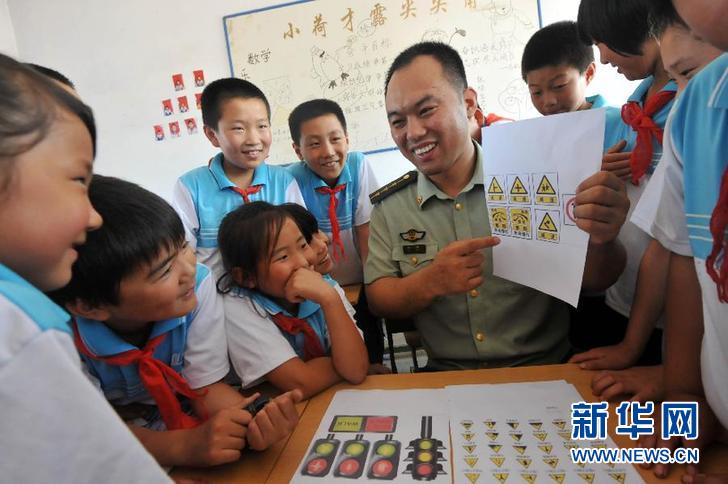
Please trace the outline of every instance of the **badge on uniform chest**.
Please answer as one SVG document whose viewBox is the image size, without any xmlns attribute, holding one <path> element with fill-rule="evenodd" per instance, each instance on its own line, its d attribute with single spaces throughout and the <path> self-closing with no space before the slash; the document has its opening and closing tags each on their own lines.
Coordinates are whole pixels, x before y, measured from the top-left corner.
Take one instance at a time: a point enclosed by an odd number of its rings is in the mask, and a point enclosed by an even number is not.
<svg viewBox="0 0 728 484">
<path fill-rule="evenodd" d="M 413 228 L 412 228 L 405 232 L 400 233 L 400 237 L 405 241 L 410 242 L 415 242 L 421 240 L 425 237 L 426 233 L 425 231 L 419 231 Z"/>
<path fill-rule="evenodd" d="M 426 245 L 422 244 L 417 244 L 413 245 L 407 245 L 403 246 L 403 253 L 408 255 L 411 254 L 422 254 L 426 253 Z"/>
</svg>

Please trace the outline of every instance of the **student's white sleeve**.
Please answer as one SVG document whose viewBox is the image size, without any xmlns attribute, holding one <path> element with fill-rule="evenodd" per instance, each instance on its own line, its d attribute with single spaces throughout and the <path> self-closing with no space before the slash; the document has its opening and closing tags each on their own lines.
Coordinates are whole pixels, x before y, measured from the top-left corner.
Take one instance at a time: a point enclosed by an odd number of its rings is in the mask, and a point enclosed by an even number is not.
<svg viewBox="0 0 728 484">
<path fill-rule="evenodd" d="M 172 205 L 180 217 L 184 227 L 186 240 L 192 249 L 196 250 L 197 235 L 199 232 L 199 220 L 197 212 L 190 193 L 186 186 L 178 179 L 173 190 Z"/>
<path fill-rule="evenodd" d="M 654 238 L 652 231 L 652 224 L 656 216 L 665 182 L 665 173 L 668 162 L 665 162 L 665 153 L 668 156 L 675 156 L 672 152 L 672 140 L 670 135 L 673 118 L 673 111 L 671 111 L 665 123 L 663 142 L 663 153 L 653 173 L 649 178 L 647 184 L 632 213 L 630 221 L 648 235 Z"/>
<path fill-rule="evenodd" d="M 227 355 L 227 344 L 225 328 L 225 321 L 222 298 L 216 291 L 214 278 L 210 272 L 197 289 L 198 304 L 193 313 L 188 334 L 184 357 L 184 367 L 182 373 L 191 388 L 195 389 L 215 383 L 223 379 L 229 371 L 229 361 Z"/>
<path fill-rule="evenodd" d="M 378 188 L 374 174 L 368 159 L 364 156 L 358 173 L 359 179 L 359 192 L 357 195 L 357 203 L 354 221 L 354 225 L 357 226 L 369 223 L 371 216 L 372 206 L 369 195 Z"/>
<path fill-rule="evenodd" d="M 5 307 L 0 310 L 0 355 L 13 357 L 0 360 L 0 433 L 3 442 L 0 453 L 0 479 L 4 482 L 66 482 L 81 483 L 122 482 L 167 483 L 171 481 L 154 459 L 142 446 L 103 397 L 82 372 L 78 355 L 68 334 L 53 330 L 39 332 L 29 340 L 19 341 L 13 333 L 27 316 L 15 307 L 15 315 Z"/>
<path fill-rule="evenodd" d="M 652 231 L 652 224 L 655 219 L 659 206 L 665 182 L 666 163 L 661 162 L 657 166 L 650 178 L 644 192 L 637 203 L 630 218 L 630 221 L 648 235 L 654 238 Z"/>
<path fill-rule="evenodd" d="M 337 283 L 335 283 L 334 287 L 351 319 L 354 321 L 354 317 L 356 312 L 346 296 L 345 292 L 341 286 Z"/>
<path fill-rule="evenodd" d="M 338 294 L 346 310 L 350 317 L 352 323 L 357 330 L 362 339 L 364 338 L 362 330 L 356 325 L 355 320 L 355 316 L 356 312 L 346 296 L 345 292 L 341 286 L 337 283 L 333 286 Z"/>
<path fill-rule="evenodd" d="M 301 191 L 298 183 L 292 176 L 291 181 L 286 190 L 286 194 L 285 198 L 286 202 L 292 203 L 296 203 L 300 205 L 305 208 L 307 208 Z"/>
<path fill-rule="evenodd" d="M 664 164 L 664 181 L 659 203 L 651 227 L 653 237 L 657 240 L 667 249 L 679 255 L 692 256 L 692 251 L 689 240 L 685 212 L 683 178 L 683 165 L 674 149 L 663 152 L 661 164 Z"/>
<path fill-rule="evenodd" d="M 287 361 L 298 356 L 293 348 L 277 327 L 271 320 L 263 308 L 259 307 L 254 307 L 254 303 L 247 297 L 233 294 L 223 296 L 229 356 L 234 369 L 241 381 L 243 387 L 247 387 L 258 382 L 264 376 Z"/>
</svg>

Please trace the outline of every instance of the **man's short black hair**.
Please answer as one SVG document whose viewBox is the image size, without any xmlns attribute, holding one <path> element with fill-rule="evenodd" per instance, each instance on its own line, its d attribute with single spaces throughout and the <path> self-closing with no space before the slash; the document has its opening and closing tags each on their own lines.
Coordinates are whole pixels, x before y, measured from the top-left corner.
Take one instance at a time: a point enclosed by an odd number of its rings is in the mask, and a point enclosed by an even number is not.
<svg viewBox="0 0 728 484">
<path fill-rule="evenodd" d="M 259 88 L 249 81 L 237 78 L 222 78 L 214 81 L 207 85 L 203 91 L 201 97 L 202 116 L 204 125 L 216 131 L 224 103 L 231 99 L 237 98 L 244 99 L 259 99 L 264 103 L 269 121 L 271 114 L 270 105 L 265 95 Z"/>
<path fill-rule="evenodd" d="M 89 188 L 89 198 L 93 206 L 103 219 L 103 225 L 98 229 L 88 233 L 86 243 L 77 249 L 79 256 L 72 268 L 72 278 L 67 286 L 50 295 L 61 305 L 80 299 L 93 307 L 103 304 L 117 305 L 119 301 L 119 291 L 122 280 L 142 267 L 152 264 L 164 250 L 172 252 L 182 247 L 185 241 L 184 229 L 180 218 L 171 206 L 159 196 L 133 183 L 112 177 L 94 175 Z"/>
<path fill-rule="evenodd" d="M 288 122 L 292 140 L 296 145 L 300 144 L 301 132 L 301 127 L 303 123 L 321 116 L 331 114 L 335 115 L 341 124 L 345 134 L 347 131 L 347 126 L 345 117 L 342 109 L 339 104 L 332 100 L 328 99 L 314 99 L 302 103 L 295 107 L 289 115 Z"/>
<path fill-rule="evenodd" d="M 641 55 L 644 42 L 649 39 L 649 27 L 648 18 L 656 0 L 581 0 L 578 13 L 577 23 L 581 37 L 585 42 L 594 43 L 603 43 L 612 50 L 623 55 Z"/>
<path fill-rule="evenodd" d="M 549 25 L 536 32 L 529 40 L 524 49 L 521 65 L 522 76 L 525 82 L 528 73 L 543 67 L 565 65 L 576 68 L 582 75 L 594 60 L 593 47 L 581 39 L 576 22 L 570 21 L 561 21 Z"/>
<path fill-rule="evenodd" d="M 75 90 L 75 86 L 70 79 L 58 71 L 47 67 L 32 63 L 27 63 L 25 64 L 38 72 L 67 86 Z"/>
<path fill-rule="evenodd" d="M 387 71 L 385 82 L 385 95 L 386 95 L 389 83 L 394 73 L 410 64 L 419 56 L 430 56 L 436 59 L 440 64 L 446 77 L 455 89 L 459 92 L 464 91 L 468 85 L 466 74 L 463 62 L 460 56 L 456 50 L 450 46 L 444 43 L 427 41 L 414 44 L 398 54 Z"/>
<path fill-rule="evenodd" d="M 656 0 L 653 8 L 650 13 L 649 19 L 650 31 L 651 35 L 657 39 L 659 39 L 668 27 L 675 26 L 682 28 L 686 30 L 690 30 L 690 28 L 678 13 L 670 0 Z"/>
</svg>

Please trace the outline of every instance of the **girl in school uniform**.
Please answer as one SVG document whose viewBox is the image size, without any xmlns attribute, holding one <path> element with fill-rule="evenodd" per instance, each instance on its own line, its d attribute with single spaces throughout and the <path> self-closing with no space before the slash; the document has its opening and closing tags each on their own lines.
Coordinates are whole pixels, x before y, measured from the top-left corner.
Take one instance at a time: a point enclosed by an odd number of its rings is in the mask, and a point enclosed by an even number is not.
<svg viewBox="0 0 728 484">
<path fill-rule="evenodd" d="M 368 358 L 362 338 L 354 323 L 354 311 L 341 288 L 334 280 L 315 271 L 313 262 L 315 258 L 301 230 L 287 209 L 264 202 L 253 202 L 238 208 L 226 216 L 221 223 L 218 239 L 225 275 L 218 284 L 218 289 L 225 294 L 224 299 L 229 352 L 233 366 L 245 388 L 265 379 L 284 392 L 298 387 L 307 398 L 342 380 L 355 384 L 362 382 L 368 371 Z"/>
<path fill-rule="evenodd" d="M 7 482 L 170 482 L 167 476 L 133 436 L 81 370 L 80 360 L 73 344 L 68 314 L 42 293 L 66 285 L 71 276 L 71 267 L 77 256 L 76 247 L 84 243 L 86 232 L 101 226 L 102 220 L 90 204 L 87 193 L 95 150 L 95 127 L 92 112 L 80 99 L 57 83 L 0 53 L 0 227 L 0 387 L 0 430 L 4 444 L 0 453 L 0 473 Z"/>
<path fill-rule="evenodd" d="M 670 78 L 662 64 L 658 42 L 651 36 L 648 19 L 654 6 L 652 0 L 581 0 L 577 24 L 582 38 L 597 45 L 602 64 L 612 64 L 627 80 L 642 80 L 622 108 L 622 129 L 609 130 L 611 139 L 605 139 L 605 146 L 615 146 L 631 154 L 627 160 L 619 161 L 630 168 L 631 176 L 625 187 L 631 204 L 627 222 L 622 226 L 618 239 L 627 251 L 627 263 L 619 280 L 606 291 L 605 304 L 595 304 L 592 320 L 596 323 L 588 331 L 598 331 L 599 337 L 592 337 L 584 349 L 621 343 L 625 335 L 633 302 L 640 262 L 650 242 L 650 237 L 629 220 L 661 157 L 664 126 L 678 86 Z M 654 334 L 646 350 L 633 357 L 634 362 L 639 361 L 643 364 L 658 364 L 661 360 L 661 329 Z"/>
</svg>

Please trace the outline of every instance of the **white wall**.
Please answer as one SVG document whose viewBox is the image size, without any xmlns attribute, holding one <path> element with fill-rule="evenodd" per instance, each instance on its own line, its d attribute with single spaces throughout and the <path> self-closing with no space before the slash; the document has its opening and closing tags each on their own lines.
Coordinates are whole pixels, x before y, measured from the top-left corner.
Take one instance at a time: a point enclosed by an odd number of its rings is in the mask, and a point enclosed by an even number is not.
<svg viewBox="0 0 728 484">
<path fill-rule="evenodd" d="M 14 54 L 16 44 L 18 58 L 58 69 L 74 81 L 82 97 L 94 108 L 99 128 L 99 152 L 96 164 L 97 172 L 127 178 L 169 198 L 175 180 L 182 173 L 205 162 L 216 152 L 202 134 L 158 142 L 154 140 L 153 125 L 168 122 L 161 114 L 161 99 L 177 97 L 171 87 L 171 74 L 183 72 L 188 88 L 185 93 L 191 98 L 191 111 L 201 124 L 201 115 L 194 107 L 194 90 L 189 88 L 192 69 L 204 69 L 207 81 L 229 75 L 222 19 L 224 15 L 280 3 L 284 0 L 209 0 L 205 3 L 173 0 L 125 0 L 121 1 L 101 0 L 0 0 L 0 50 Z M 607 66 L 600 67 L 594 87 L 615 103 L 621 103 L 634 88 Z M 383 183 L 412 168 L 397 151 L 372 157 L 378 179 Z M 579 0 L 541 0 L 544 25 L 562 19 L 575 19 Z M 8 9 L 12 25 L 5 29 Z"/>
<path fill-rule="evenodd" d="M 7 0 L 0 0 L 0 53 L 6 54 L 14 57 L 18 55 L 14 31 L 10 15 L 7 4 Z"/>
</svg>

